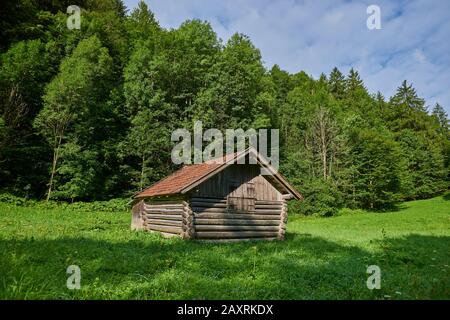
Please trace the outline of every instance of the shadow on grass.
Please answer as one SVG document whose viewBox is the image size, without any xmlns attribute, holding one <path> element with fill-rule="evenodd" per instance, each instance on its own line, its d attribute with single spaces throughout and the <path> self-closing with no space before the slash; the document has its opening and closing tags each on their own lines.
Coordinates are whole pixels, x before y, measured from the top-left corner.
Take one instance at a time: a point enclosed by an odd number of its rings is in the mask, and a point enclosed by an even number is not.
<svg viewBox="0 0 450 320">
<path fill-rule="evenodd" d="M 257 242 L 218 244 L 203 243 L 173 239 L 167 240 L 154 236 L 146 241 L 134 240 L 126 242 L 116 242 L 86 238 L 63 238 L 51 240 L 0 240 L 0 298 L 25 298 L 130 299 L 362 299 L 385 298 L 450 298 L 449 285 L 449 257 L 450 237 L 438 237 L 413 234 L 403 238 L 390 238 L 372 244 L 374 248 L 369 251 L 358 247 L 341 245 L 321 238 L 305 234 L 288 234 L 286 242 Z M 382 289 L 370 291 L 366 288 L 367 265 L 379 265 L 382 271 Z M 70 290 L 66 289 L 67 267 L 72 264 L 80 266 L 82 275 L 81 290 Z"/>
</svg>

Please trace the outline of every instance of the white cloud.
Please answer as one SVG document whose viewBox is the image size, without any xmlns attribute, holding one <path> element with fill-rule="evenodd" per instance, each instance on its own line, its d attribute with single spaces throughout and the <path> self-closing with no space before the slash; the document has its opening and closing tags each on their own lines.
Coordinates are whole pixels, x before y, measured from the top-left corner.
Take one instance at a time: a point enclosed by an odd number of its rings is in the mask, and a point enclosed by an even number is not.
<svg viewBox="0 0 450 320">
<path fill-rule="evenodd" d="M 405 0 L 399 1 L 379 0 L 375 3 L 371 1 L 293 0 L 276 1 L 262 0 L 215 0 L 153 0 L 147 2 L 163 27 L 176 28 L 185 20 L 195 18 L 209 21 L 219 36 L 226 41 L 235 31 L 249 35 L 256 47 L 260 49 L 267 68 L 276 63 L 292 73 L 303 70 L 317 78 L 322 72 L 329 73 L 335 65 L 345 73 L 352 67 L 359 70 L 369 90 L 373 92 L 380 91 L 386 96 L 392 95 L 404 79 L 412 83 L 420 95 L 424 97 L 430 106 L 439 101 L 450 115 L 450 41 L 450 1 L 426 0 Z M 367 17 L 366 8 L 373 3 L 381 8 L 382 30 L 368 30 L 366 24 Z M 129 9 L 137 4 L 138 0 L 126 0 L 126 4 Z"/>
</svg>

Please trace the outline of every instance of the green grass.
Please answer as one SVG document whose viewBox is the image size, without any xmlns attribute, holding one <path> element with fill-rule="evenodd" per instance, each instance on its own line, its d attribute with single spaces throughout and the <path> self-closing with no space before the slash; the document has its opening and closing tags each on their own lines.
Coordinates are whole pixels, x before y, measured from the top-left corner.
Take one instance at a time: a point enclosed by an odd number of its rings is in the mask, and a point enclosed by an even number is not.
<svg viewBox="0 0 450 320">
<path fill-rule="evenodd" d="M 262 242 L 215 244 L 163 238 L 156 234 L 130 231 L 130 214 L 125 212 L 109 213 L 92 213 L 38 209 L 0 204 L 0 299 L 7 299 L 402 299 L 450 299 L 450 194 L 437 198 L 406 203 L 395 212 L 377 213 L 363 213 L 327 218 L 304 218 L 290 215 L 287 240 L 283 242 Z M 366 288 L 367 265 L 379 265 L 382 273 L 381 290 L 370 290 Z M 67 267 L 73 264 L 81 267 L 81 290 L 70 290 L 66 288 Z"/>
</svg>

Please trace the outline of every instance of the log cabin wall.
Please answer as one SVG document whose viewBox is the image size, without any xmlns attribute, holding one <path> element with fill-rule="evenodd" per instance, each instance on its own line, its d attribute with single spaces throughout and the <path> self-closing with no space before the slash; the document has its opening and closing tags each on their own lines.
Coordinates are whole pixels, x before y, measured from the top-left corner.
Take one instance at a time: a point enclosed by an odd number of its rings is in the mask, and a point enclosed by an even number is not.
<svg viewBox="0 0 450 320">
<path fill-rule="evenodd" d="M 224 239 L 228 240 L 260 239 L 284 239 L 287 208 L 281 193 L 270 184 L 260 173 L 260 167 L 256 165 L 232 165 L 198 186 L 191 195 L 189 204 L 194 220 L 194 237 L 200 239 Z"/>
<path fill-rule="evenodd" d="M 140 230 L 144 229 L 143 221 L 142 216 L 143 207 L 144 201 L 142 200 L 133 205 L 132 210 L 131 229 L 134 230 Z"/>
<path fill-rule="evenodd" d="M 141 201 L 140 209 L 140 216 L 142 225 L 141 229 L 145 229 L 149 231 L 157 231 L 161 233 L 165 236 L 181 236 L 185 238 L 190 238 L 193 234 L 193 216 L 191 211 L 187 202 L 182 200 L 157 200 L 159 201 L 151 200 Z"/>
</svg>

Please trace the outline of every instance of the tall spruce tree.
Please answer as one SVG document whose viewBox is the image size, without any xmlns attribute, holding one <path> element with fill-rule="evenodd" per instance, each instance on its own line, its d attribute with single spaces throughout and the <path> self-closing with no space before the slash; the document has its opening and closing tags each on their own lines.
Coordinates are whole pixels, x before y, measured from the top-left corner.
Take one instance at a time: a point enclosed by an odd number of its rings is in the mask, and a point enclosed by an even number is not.
<svg viewBox="0 0 450 320">
<path fill-rule="evenodd" d="M 328 83 L 330 92 L 331 92 L 336 99 L 341 100 L 345 97 L 346 83 L 344 75 L 341 73 L 337 67 L 334 67 L 329 76 L 329 78 Z"/>
<path fill-rule="evenodd" d="M 449 133 L 450 127 L 450 122 L 447 114 L 442 106 L 438 103 L 436 103 L 432 111 L 432 114 L 435 118 L 439 126 L 439 132 L 444 135 Z"/>
</svg>

